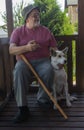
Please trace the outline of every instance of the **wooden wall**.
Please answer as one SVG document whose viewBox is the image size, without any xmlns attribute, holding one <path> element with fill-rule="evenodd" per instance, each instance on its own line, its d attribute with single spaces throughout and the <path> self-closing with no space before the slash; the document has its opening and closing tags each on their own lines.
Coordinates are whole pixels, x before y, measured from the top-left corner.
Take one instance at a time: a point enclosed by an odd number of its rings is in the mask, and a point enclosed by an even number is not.
<svg viewBox="0 0 84 130">
<path fill-rule="evenodd" d="M 11 91 L 12 85 L 12 75 L 11 70 L 10 61 L 9 48 L 8 50 L 9 46 L 8 44 L 9 40 L 8 38 L 0 38 L 0 95 L 3 99 L 7 96 L 8 96 Z"/>
</svg>

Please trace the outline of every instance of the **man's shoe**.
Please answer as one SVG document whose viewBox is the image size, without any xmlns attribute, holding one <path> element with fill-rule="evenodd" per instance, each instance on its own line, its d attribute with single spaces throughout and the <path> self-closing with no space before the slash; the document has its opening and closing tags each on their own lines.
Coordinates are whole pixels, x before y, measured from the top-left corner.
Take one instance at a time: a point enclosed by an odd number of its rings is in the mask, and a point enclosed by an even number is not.
<svg viewBox="0 0 84 130">
<path fill-rule="evenodd" d="M 14 117 L 13 122 L 14 123 L 21 123 L 28 120 L 29 116 L 30 116 L 30 112 L 28 108 L 29 107 L 19 107 L 19 110 L 16 116 Z"/>
</svg>

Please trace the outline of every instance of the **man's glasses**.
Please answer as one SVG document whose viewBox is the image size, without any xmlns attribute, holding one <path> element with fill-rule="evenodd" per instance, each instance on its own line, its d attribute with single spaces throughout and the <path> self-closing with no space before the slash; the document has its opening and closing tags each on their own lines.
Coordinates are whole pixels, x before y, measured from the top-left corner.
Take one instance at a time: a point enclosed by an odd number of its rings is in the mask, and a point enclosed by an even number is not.
<svg viewBox="0 0 84 130">
<path fill-rule="evenodd" d="M 40 17 L 40 14 L 38 13 L 33 13 L 35 14 L 30 14 L 29 17 L 33 17 L 36 18 Z"/>
</svg>

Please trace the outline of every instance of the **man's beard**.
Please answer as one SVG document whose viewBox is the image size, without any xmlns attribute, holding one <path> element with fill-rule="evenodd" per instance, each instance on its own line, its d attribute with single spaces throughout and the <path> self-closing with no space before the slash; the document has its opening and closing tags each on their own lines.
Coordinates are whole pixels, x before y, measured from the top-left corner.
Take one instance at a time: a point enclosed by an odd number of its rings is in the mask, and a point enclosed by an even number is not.
<svg viewBox="0 0 84 130">
<path fill-rule="evenodd" d="M 40 24 L 40 20 L 39 20 L 34 23 L 34 27 L 38 27 Z"/>
</svg>

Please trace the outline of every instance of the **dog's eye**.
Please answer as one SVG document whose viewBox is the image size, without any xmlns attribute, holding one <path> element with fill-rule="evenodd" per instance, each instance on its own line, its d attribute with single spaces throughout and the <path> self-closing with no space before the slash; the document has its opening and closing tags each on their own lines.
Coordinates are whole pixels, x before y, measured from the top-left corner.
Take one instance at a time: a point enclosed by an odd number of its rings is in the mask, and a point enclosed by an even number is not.
<svg viewBox="0 0 84 130">
<path fill-rule="evenodd" d="M 61 58 L 61 55 L 58 55 L 59 58 Z"/>
</svg>

